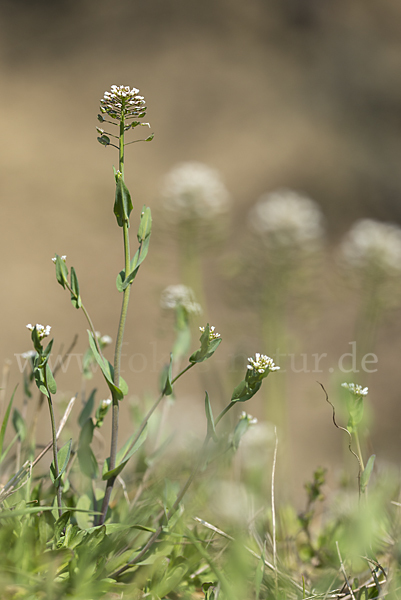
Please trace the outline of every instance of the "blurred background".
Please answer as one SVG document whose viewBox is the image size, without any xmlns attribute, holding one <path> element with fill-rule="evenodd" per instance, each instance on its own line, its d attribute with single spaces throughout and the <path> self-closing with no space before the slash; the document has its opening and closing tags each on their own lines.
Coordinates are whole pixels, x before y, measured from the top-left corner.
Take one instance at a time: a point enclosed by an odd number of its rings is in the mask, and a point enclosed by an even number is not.
<svg viewBox="0 0 401 600">
<path fill-rule="evenodd" d="M 249 250 L 248 213 L 263 193 L 288 187 L 312 198 L 324 213 L 325 244 L 306 284 L 291 291 L 283 318 L 285 352 L 296 356 L 278 384 L 269 376 L 265 391 L 243 408 L 263 421 L 275 421 L 268 408 L 269 394 L 285 400 L 283 442 L 288 446 L 287 461 L 294 494 L 319 464 L 335 473 L 342 460 L 344 440 L 331 424 L 331 410 L 316 379 L 323 383 L 334 401 L 343 376 L 337 372 L 338 358 L 352 349 L 363 294 L 343 277 L 335 259 L 338 243 L 358 218 L 401 223 L 401 4 L 395 0 L 246 0 L 148 0 L 142 3 L 131 0 L 41 0 L 2 0 L 0 26 L 1 121 L 0 178 L 1 202 L 1 363 L 11 360 L 6 398 L 21 379 L 16 355 L 32 348 L 26 323 L 51 324 L 56 348 L 68 347 L 76 333 L 80 336 L 74 352 L 83 353 L 87 346 L 86 322 L 57 283 L 50 257 L 64 253 L 77 271 L 83 299 L 98 330 L 115 338 L 121 302 L 114 280 L 122 265 L 122 236 L 113 216 L 114 186 L 112 166 L 118 163 L 116 150 L 100 146 L 95 139 L 99 101 L 112 84 L 136 86 L 145 97 L 154 141 L 127 147 L 126 178 L 138 217 L 142 204 L 150 205 L 155 220 L 150 253 L 134 285 L 127 328 L 123 373 L 130 386 L 131 404 L 157 392 L 159 373 L 173 342 L 173 320 L 160 309 L 160 293 L 169 284 L 183 283 L 176 229 L 166 220 L 161 199 L 164 176 L 179 162 L 197 160 L 219 171 L 232 200 L 219 243 L 205 243 L 201 255 L 204 317 L 194 320 L 193 327 L 212 322 L 225 340 L 211 364 L 181 382 L 170 415 L 172 430 L 204 431 L 203 402 L 205 385 L 218 408 L 244 374 L 235 359 L 261 352 L 277 357 L 277 339 L 269 345 L 260 320 L 252 281 L 245 276 L 244 258 Z M 377 373 L 352 375 L 354 382 L 369 386 L 371 447 L 378 455 L 377 466 L 400 461 L 399 349 L 401 330 L 397 300 L 382 311 L 371 351 L 378 356 Z M 61 407 L 81 386 L 78 365 L 71 362 L 65 374 L 60 374 L 58 401 Z M 302 354 L 328 353 L 317 374 L 302 367 Z M 50 427 L 43 413 L 43 436 L 50 439 Z M 102 381 L 96 379 L 100 399 L 108 393 Z"/>
</svg>

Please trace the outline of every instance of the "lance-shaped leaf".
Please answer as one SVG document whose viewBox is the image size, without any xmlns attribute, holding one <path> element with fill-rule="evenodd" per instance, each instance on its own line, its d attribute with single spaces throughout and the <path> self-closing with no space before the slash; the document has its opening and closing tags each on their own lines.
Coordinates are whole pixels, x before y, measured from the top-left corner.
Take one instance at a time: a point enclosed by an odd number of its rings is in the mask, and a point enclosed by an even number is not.
<svg viewBox="0 0 401 600">
<path fill-rule="evenodd" d="M 133 207 L 130 194 L 128 189 L 125 184 L 121 176 L 116 180 L 116 188 L 115 197 L 114 212 L 119 226 L 123 227 L 124 222 L 129 223 L 129 217 Z"/>
<path fill-rule="evenodd" d="M 46 378 L 48 390 L 49 390 L 51 394 L 55 394 L 57 391 L 57 386 L 54 378 L 49 366 L 47 362 L 46 363 Z"/>
<path fill-rule="evenodd" d="M 207 421 L 207 436 L 210 437 L 216 442 L 218 441 L 215 429 L 215 425 L 211 406 L 208 394 L 209 393 L 205 392 L 205 409 Z"/>
<path fill-rule="evenodd" d="M 142 209 L 141 218 L 139 227 L 137 235 L 138 242 L 142 242 L 151 235 L 152 223 L 151 209 L 144 205 Z"/>
<path fill-rule="evenodd" d="M 376 456 L 375 455 L 371 455 L 368 460 L 365 468 L 361 475 L 360 480 L 360 489 L 362 493 L 365 492 L 365 491 L 370 479 L 374 465 L 375 460 Z"/>
<path fill-rule="evenodd" d="M 56 276 L 57 280 L 62 287 L 65 288 L 65 285 L 68 284 L 68 269 L 66 264 L 57 253 L 55 257 Z"/>
<path fill-rule="evenodd" d="M 243 402 L 248 400 L 254 396 L 261 387 L 261 382 L 258 382 L 251 386 L 249 384 L 245 379 L 238 384 L 234 390 L 231 398 L 231 402 Z"/>
<path fill-rule="evenodd" d="M 95 395 L 97 390 L 98 389 L 94 388 L 91 393 L 84 406 L 79 416 L 78 421 L 80 427 L 83 427 L 88 419 L 89 419 L 92 413 L 94 407 Z"/>
<path fill-rule="evenodd" d="M 53 482 L 53 483 L 57 483 L 61 478 L 67 467 L 71 452 L 72 438 L 58 451 L 57 456 L 58 459 L 59 473 L 57 478 L 54 465 L 54 460 L 51 464 L 50 469 L 50 476 Z"/>
<path fill-rule="evenodd" d="M 80 466 L 81 472 L 89 478 L 91 479 L 95 479 L 98 477 L 99 471 L 98 463 L 90 446 L 80 446 L 77 453 L 78 457 L 78 461 Z"/>
<path fill-rule="evenodd" d="M 82 304 L 80 296 L 78 279 L 75 271 L 74 267 L 71 267 L 71 301 L 74 307 L 78 309 L 82 306 Z"/>
<path fill-rule="evenodd" d="M 20 442 L 24 442 L 26 435 L 26 430 L 27 432 L 25 420 L 17 408 L 14 408 L 12 420 L 13 425 L 16 432 L 18 436 Z"/>
<path fill-rule="evenodd" d="M 124 396 L 128 391 L 128 387 L 122 378 L 120 376 L 120 387 L 118 387 L 114 384 L 113 377 L 113 369 L 109 362 L 103 357 L 99 353 L 94 340 L 92 332 L 87 329 L 89 338 L 89 344 L 92 351 L 95 359 L 100 367 L 105 378 L 107 384 L 114 397 L 115 397 L 119 400 L 122 400 Z"/>
<path fill-rule="evenodd" d="M 172 373 L 173 355 L 174 354 L 170 353 L 170 363 L 164 367 L 162 371 L 160 380 L 161 384 L 160 388 L 163 395 L 168 396 L 173 394 L 172 379 Z"/>
<path fill-rule="evenodd" d="M 147 424 L 136 441 L 131 448 L 131 445 L 137 436 L 136 432 L 131 436 L 121 450 L 117 453 L 116 462 L 116 467 L 109 471 L 110 458 L 107 458 L 104 464 L 102 479 L 107 480 L 113 477 L 117 477 L 126 465 L 131 457 L 136 453 L 145 441 L 147 437 Z"/>
<path fill-rule="evenodd" d="M 223 338 L 218 338 L 210 340 L 209 338 L 210 330 L 209 324 L 207 324 L 203 333 L 200 338 L 201 348 L 193 353 L 189 358 L 189 362 L 194 363 L 199 363 L 204 361 L 211 357 L 214 353 L 221 342 Z"/>
<path fill-rule="evenodd" d="M 18 385 L 19 384 L 17 384 L 14 389 L 12 394 L 8 405 L 4 416 L 0 431 L 0 457 L 1 457 L 3 449 L 4 439 L 8 422 L 14 398 Z"/>
<path fill-rule="evenodd" d="M 116 284 L 118 291 L 123 291 L 132 283 L 138 272 L 139 267 L 146 257 L 148 253 L 149 245 L 150 241 L 150 237 L 148 235 L 141 244 L 130 263 L 130 272 L 129 276 L 125 280 L 125 270 L 121 271 L 118 276 Z"/>
</svg>

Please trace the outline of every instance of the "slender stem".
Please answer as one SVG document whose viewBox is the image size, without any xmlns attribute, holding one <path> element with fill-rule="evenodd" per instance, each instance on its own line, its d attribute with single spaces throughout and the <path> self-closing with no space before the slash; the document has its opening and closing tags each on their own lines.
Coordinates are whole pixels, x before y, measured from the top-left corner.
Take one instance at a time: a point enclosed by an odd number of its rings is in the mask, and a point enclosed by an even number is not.
<svg viewBox="0 0 401 600">
<path fill-rule="evenodd" d="M 128 285 L 123 292 L 123 299 L 121 312 L 115 349 L 114 364 L 114 384 L 119 388 L 120 381 L 121 357 L 125 325 L 127 316 L 130 293 L 130 285 Z M 109 470 L 113 470 L 116 465 L 119 419 L 119 401 L 113 393 L 112 398 L 112 428 L 110 452 L 109 466 Z M 124 219 L 123 226 L 124 254 L 125 270 L 125 277 L 128 277 L 130 270 L 129 221 Z M 116 477 L 112 477 L 107 480 L 107 484 L 103 501 L 99 525 L 102 525 L 105 521 L 112 491 Z M 123 110 L 120 122 L 119 149 L 119 170 L 124 181 L 124 112 Z"/>
<path fill-rule="evenodd" d="M 59 469 L 57 451 L 57 434 L 53 406 L 50 392 L 48 386 L 47 382 L 46 369 L 46 365 L 44 368 L 44 375 L 45 385 L 47 390 L 48 396 L 48 402 L 50 414 L 51 421 L 52 437 L 53 450 L 54 472 L 56 481 L 57 501 L 59 518 L 62 514 L 61 508 L 62 504 L 61 479 L 58 479 L 59 475 Z"/>
<path fill-rule="evenodd" d="M 357 451 L 359 458 L 361 470 L 363 473 L 365 466 L 364 468 L 364 463 L 362 454 L 361 449 L 358 432 L 355 428 L 354 435 L 357 448 Z"/>
</svg>

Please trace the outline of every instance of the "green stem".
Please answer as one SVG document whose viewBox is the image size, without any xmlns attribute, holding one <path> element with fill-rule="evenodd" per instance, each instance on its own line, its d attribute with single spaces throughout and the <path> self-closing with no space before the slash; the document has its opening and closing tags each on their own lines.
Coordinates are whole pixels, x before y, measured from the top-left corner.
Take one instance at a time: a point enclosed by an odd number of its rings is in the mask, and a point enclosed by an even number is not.
<svg viewBox="0 0 401 600">
<path fill-rule="evenodd" d="M 44 370 L 44 379 L 45 385 L 47 392 L 47 396 L 51 421 L 52 437 L 53 458 L 54 466 L 54 471 L 56 482 L 56 492 L 57 496 L 58 512 L 60 518 L 62 514 L 61 505 L 62 507 L 62 500 L 61 481 L 59 478 L 59 469 L 57 451 L 57 434 L 53 407 L 51 395 L 48 387 L 46 371 L 46 363 L 43 368 Z"/>
<path fill-rule="evenodd" d="M 361 450 L 358 432 L 355 428 L 354 435 L 357 448 L 358 458 L 359 456 L 360 466 L 363 473 L 364 470 L 364 463 Z"/>
<path fill-rule="evenodd" d="M 120 381 L 121 357 L 124 333 L 128 309 L 130 293 L 130 285 L 128 285 L 123 292 L 123 300 L 115 349 L 114 364 L 114 384 L 119 388 Z M 113 405 L 112 408 L 112 428 L 110 452 L 109 469 L 113 470 L 116 465 L 118 439 L 119 417 L 119 401 L 113 393 L 112 398 Z M 130 269 L 129 223 L 126 219 L 123 223 L 124 254 L 125 264 L 125 277 L 128 277 Z M 98 525 L 102 525 L 105 521 L 112 491 L 116 477 L 108 479 L 102 506 L 101 515 Z M 119 149 L 119 170 L 124 181 L 124 128 L 125 124 L 124 117 L 124 112 L 123 110 L 120 122 Z"/>
</svg>

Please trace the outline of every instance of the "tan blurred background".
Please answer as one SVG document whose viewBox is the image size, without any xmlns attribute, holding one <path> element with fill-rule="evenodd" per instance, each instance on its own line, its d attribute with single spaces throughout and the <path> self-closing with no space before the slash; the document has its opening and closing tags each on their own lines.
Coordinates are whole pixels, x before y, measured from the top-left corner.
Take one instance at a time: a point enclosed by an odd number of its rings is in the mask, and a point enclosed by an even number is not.
<svg viewBox="0 0 401 600">
<path fill-rule="evenodd" d="M 120 305 L 114 278 L 122 266 L 122 240 L 112 210 L 114 192 L 112 167 L 117 161 L 116 151 L 97 144 L 95 127 L 100 97 L 112 84 L 137 86 L 148 102 L 148 119 L 156 136 L 152 143 L 133 145 L 127 151 L 127 181 L 137 211 L 144 202 L 152 207 L 155 225 L 150 254 L 137 279 L 130 307 L 124 372 L 133 394 L 156 393 L 158 371 L 172 344 L 171 322 L 160 314 L 159 293 L 168 284 L 179 283 L 177 247 L 161 224 L 160 187 L 165 173 L 179 161 L 199 160 L 219 170 L 234 200 L 225 257 L 237 250 L 243 238 L 247 212 L 261 193 L 283 186 L 301 190 L 316 200 L 325 214 L 329 243 L 333 246 L 356 218 L 364 216 L 386 221 L 401 222 L 401 4 L 396 0 L 217 0 L 75 1 L 3 0 L 1 4 L 0 186 L 1 194 L 1 361 L 12 359 L 8 392 L 20 379 L 14 354 L 31 349 L 27 322 L 52 324 L 56 347 L 67 346 L 76 332 L 81 335 L 75 352 L 83 352 L 86 346 L 86 323 L 55 279 L 51 256 L 65 253 L 78 272 L 83 298 L 97 329 L 115 338 Z M 293 469 L 296 486 L 320 464 L 336 469 L 339 464 L 343 440 L 331 424 L 331 414 L 313 373 L 301 373 L 290 378 L 288 395 Z M 373 414 L 372 443 L 383 464 L 400 459 L 399 344 L 400 337 L 399 312 L 393 312 L 382 325 L 378 341 L 379 371 L 369 382 Z M 334 359 L 348 350 L 358 300 L 347 290 L 338 288 L 330 263 L 317 286 L 323 296 L 307 323 L 293 323 L 305 345 L 297 352 L 326 352 Z M 213 369 L 224 371 L 234 351 L 259 351 L 258 324 L 249 310 L 232 301 L 223 276 L 224 264 L 207 255 L 205 262 L 210 319 L 226 340 Z M 185 420 L 187 429 L 202 422 L 203 390 L 206 382 L 221 403 L 221 387 L 207 371 L 201 376 L 194 374 L 181 387 L 174 415 Z M 59 381 L 61 402 L 80 388 L 79 372 L 71 368 Z M 245 409 L 263 419 L 262 399 Z M 330 373 L 326 370 L 318 378 L 330 388 Z M 44 434 L 48 437 L 47 415 L 43 414 Z M 99 399 L 107 394 L 99 379 Z"/>
</svg>

